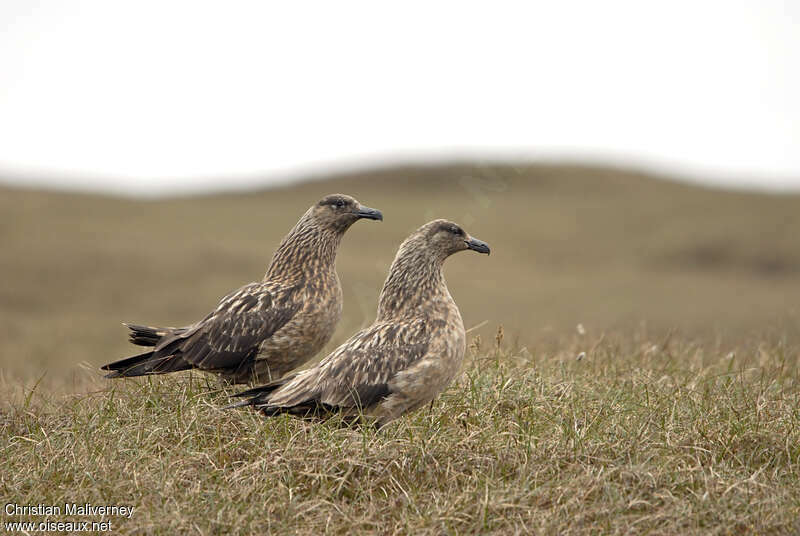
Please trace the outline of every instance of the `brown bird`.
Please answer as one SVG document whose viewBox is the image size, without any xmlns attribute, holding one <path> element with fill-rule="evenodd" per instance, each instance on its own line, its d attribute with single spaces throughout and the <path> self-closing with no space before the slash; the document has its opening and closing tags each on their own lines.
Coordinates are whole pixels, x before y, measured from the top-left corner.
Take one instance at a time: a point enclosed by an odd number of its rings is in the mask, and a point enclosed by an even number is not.
<svg viewBox="0 0 800 536">
<path fill-rule="evenodd" d="M 328 342 L 342 313 L 342 289 L 335 268 L 336 254 L 343 235 L 352 224 L 360 219 L 382 220 L 382 212 L 362 205 L 349 195 L 333 194 L 325 197 L 307 211 L 280 244 L 262 281 L 250 283 L 222 298 L 215 310 L 196 323 L 181 328 L 160 328 L 128 324 L 131 343 L 154 348 L 150 351 L 105 365 L 102 369 L 111 371 L 109 378 L 161 374 L 195 368 L 220 374 L 230 382 L 273 381 L 310 359 Z"/>
<path fill-rule="evenodd" d="M 236 395 L 248 399 L 228 407 L 253 406 L 267 415 L 286 413 L 307 417 L 318 417 L 338 411 L 351 421 L 362 415 L 374 417 L 376 426 L 380 426 L 433 400 L 458 374 L 463 360 L 466 335 L 459 309 L 448 291 L 442 271 L 443 261 L 452 254 L 467 249 L 489 254 L 490 250 L 487 244 L 470 236 L 457 224 L 444 220 L 436 220 L 422 226 L 401 244 L 380 295 L 376 321 L 372 325 L 358 332 L 314 367 L 277 381 Z"/>
</svg>

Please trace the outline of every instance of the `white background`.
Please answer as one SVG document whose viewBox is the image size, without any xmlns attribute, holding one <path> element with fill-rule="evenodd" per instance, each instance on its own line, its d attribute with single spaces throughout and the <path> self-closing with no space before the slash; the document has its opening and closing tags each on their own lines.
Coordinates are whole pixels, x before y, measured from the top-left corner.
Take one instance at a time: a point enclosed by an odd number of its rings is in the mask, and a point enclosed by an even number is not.
<svg viewBox="0 0 800 536">
<path fill-rule="evenodd" d="M 147 194 L 262 184 L 306 173 L 382 162 L 462 156 L 470 158 L 511 157 L 535 160 L 570 159 L 638 166 L 701 180 L 747 187 L 800 189 L 800 2 L 487 2 L 476 5 L 463 2 L 336 2 L 60 1 L 1 0 L 0 13 L 0 177 L 64 187 Z"/>
</svg>

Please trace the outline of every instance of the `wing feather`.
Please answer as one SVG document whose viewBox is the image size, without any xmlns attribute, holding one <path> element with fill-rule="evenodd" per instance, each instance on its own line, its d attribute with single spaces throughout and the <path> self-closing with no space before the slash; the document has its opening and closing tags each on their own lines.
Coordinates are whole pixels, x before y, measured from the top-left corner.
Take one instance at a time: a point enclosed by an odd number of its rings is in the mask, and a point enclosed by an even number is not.
<svg viewBox="0 0 800 536">
<path fill-rule="evenodd" d="M 255 403 L 259 405 L 288 407 L 313 402 L 335 407 L 365 407 L 373 405 L 391 394 L 389 383 L 398 373 L 408 368 L 425 356 L 429 346 L 431 328 L 430 321 L 416 319 L 405 323 L 380 322 L 360 331 L 322 360 L 318 366 L 300 373 L 285 385 Z"/>
<path fill-rule="evenodd" d="M 246 285 L 224 297 L 213 312 L 183 332 L 162 340 L 155 348 L 155 353 L 163 355 L 179 355 L 182 360 L 198 368 L 208 370 L 237 368 L 246 360 L 254 359 L 260 344 L 282 327 L 299 311 L 302 305 L 295 297 L 296 287 L 282 287 L 266 282 L 257 282 Z"/>
</svg>

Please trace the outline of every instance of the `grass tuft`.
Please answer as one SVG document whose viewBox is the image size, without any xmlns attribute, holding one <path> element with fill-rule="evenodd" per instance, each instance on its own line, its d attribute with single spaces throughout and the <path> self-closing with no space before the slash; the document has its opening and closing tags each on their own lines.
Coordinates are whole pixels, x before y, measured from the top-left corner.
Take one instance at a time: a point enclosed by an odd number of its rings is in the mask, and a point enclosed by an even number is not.
<svg viewBox="0 0 800 536">
<path fill-rule="evenodd" d="M 621 337 L 587 341 L 583 334 L 552 355 L 510 346 L 500 330 L 489 349 L 476 337 L 470 346 L 470 362 L 460 380 L 432 405 L 377 431 L 368 426 L 346 427 L 337 419 L 314 425 L 286 416 L 267 419 L 250 410 L 221 411 L 233 390 L 200 373 L 103 383 L 103 389 L 65 397 L 30 391 L 14 395 L 2 412 L 0 489 L 5 500 L 21 504 L 62 504 L 66 502 L 133 505 L 136 509 L 131 519 L 112 518 L 118 533 L 354 533 L 621 533 L 786 534 L 800 531 L 800 417 L 798 387 L 798 349 L 782 342 L 741 345 L 733 354 L 672 336 L 657 342 Z M 5 516 L 3 521 L 45 519 Z"/>
</svg>

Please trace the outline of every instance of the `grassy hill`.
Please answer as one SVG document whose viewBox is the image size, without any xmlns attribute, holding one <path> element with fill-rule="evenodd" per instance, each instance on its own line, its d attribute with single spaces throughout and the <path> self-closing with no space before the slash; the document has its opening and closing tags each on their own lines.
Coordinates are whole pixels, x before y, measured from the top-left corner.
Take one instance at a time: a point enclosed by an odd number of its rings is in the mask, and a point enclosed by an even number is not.
<svg viewBox="0 0 800 536">
<path fill-rule="evenodd" d="M 111 522 L 113 534 L 393 533 L 410 534 L 797 534 L 800 529 L 800 317 L 800 197 L 709 190 L 623 171 L 556 166 L 452 166 L 377 170 L 258 192 L 149 201 L 4 188 L 0 192 L 0 490 L 5 503 L 56 505 L 70 503 L 134 507 L 132 516 L 1 514 L 3 530 L 33 530 L 5 523 Z M 261 276 L 276 244 L 307 207 L 325 193 L 346 192 L 385 212 L 384 223 L 358 222 L 345 237 L 338 264 L 345 291 L 345 316 L 329 348 L 372 319 L 377 295 L 399 241 L 420 224 L 437 217 L 452 218 L 493 247 L 491 257 L 462 253 L 447 261 L 449 287 L 472 331 L 464 374 L 430 407 L 397 420 L 377 433 L 370 427 L 343 428 L 336 418 L 317 425 L 286 417 L 266 419 L 251 411 L 220 411 L 236 390 L 198 372 L 128 381 L 104 381 L 96 367 L 131 352 L 121 320 L 180 326 L 205 314 L 228 291 Z"/>
<path fill-rule="evenodd" d="M 68 380 L 80 362 L 92 367 L 130 352 L 120 321 L 178 325 L 194 321 L 211 309 L 222 295 L 242 284 L 260 278 L 278 241 L 308 206 L 326 193 L 344 192 L 384 211 L 384 223 L 360 222 L 346 236 L 337 262 L 345 291 L 345 314 L 332 346 L 374 317 L 377 295 L 399 242 L 419 225 L 438 216 L 453 219 L 493 247 L 490 258 L 463 254 L 449 260 L 445 273 L 468 327 L 487 323 L 476 332 L 489 337 L 500 324 L 519 345 L 550 351 L 580 323 L 591 333 L 645 331 L 655 338 L 673 329 L 685 337 L 733 343 L 754 333 L 796 338 L 800 328 L 800 197 L 709 190 L 619 170 L 556 166 L 484 166 L 452 165 L 374 170 L 264 191 L 150 201 L 4 188 L 0 192 L 0 361 L 5 378 L 32 380 L 48 370 L 44 385 Z"/>
</svg>

